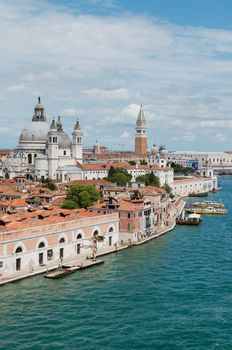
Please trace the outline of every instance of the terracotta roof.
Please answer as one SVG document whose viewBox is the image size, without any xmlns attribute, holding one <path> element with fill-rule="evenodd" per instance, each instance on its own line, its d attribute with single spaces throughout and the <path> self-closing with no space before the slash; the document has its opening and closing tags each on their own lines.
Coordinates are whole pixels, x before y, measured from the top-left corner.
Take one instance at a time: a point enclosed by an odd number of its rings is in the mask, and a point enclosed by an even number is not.
<svg viewBox="0 0 232 350">
<path fill-rule="evenodd" d="M 191 178 L 183 178 L 179 179 L 175 178 L 174 181 L 174 185 L 180 183 L 193 182 L 197 182 L 202 181 L 207 179 L 211 179 L 211 177 L 193 177 Z"/>
<path fill-rule="evenodd" d="M 119 204 L 117 207 L 117 211 L 136 211 L 141 209 L 143 205 L 143 202 L 133 203 L 135 202 L 130 199 L 124 199 L 120 198 L 115 200 L 113 204 Z M 98 209 L 105 209 L 108 207 L 109 203 L 109 198 L 102 203 L 98 203 L 96 204 L 91 208 Z"/>
<path fill-rule="evenodd" d="M 28 203 L 24 200 L 26 199 L 20 198 L 16 198 L 18 199 L 14 199 L 11 201 L 11 205 L 14 207 L 27 207 L 28 205 Z"/>
<path fill-rule="evenodd" d="M 137 189 L 139 190 L 137 191 L 142 194 L 144 196 L 151 196 L 158 195 L 166 193 L 166 191 L 165 190 L 155 186 L 146 186 L 142 188 Z"/>
<path fill-rule="evenodd" d="M 0 226 L 0 230 L 1 232 L 5 231 L 22 229 L 24 228 L 36 226 L 43 226 L 58 223 L 66 222 L 78 219 L 98 216 L 103 214 L 96 213 L 92 213 L 84 209 L 76 209 L 70 210 L 58 208 L 52 208 L 52 210 L 43 210 L 39 209 L 32 212 L 22 211 L 18 211 L 17 214 L 6 214 L 0 215 L 0 220 L 5 224 Z M 67 216 L 60 216 L 61 213 L 65 214 Z M 40 214 L 43 218 L 43 220 L 39 219 Z"/>
<path fill-rule="evenodd" d="M 101 163 L 85 164 L 83 165 L 83 169 L 87 171 L 94 171 L 100 170 L 98 171 L 109 170 L 111 166 L 112 167 L 118 169 L 120 168 L 128 170 L 145 170 L 150 171 L 154 170 L 163 171 L 170 171 L 174 170 L 170 167 L 161 167 L 157 165 L 149 166 L 151 165 L 130 165 L 129 163 L 123 162 L 110 162 L 108 163 Z"/>
</svg>

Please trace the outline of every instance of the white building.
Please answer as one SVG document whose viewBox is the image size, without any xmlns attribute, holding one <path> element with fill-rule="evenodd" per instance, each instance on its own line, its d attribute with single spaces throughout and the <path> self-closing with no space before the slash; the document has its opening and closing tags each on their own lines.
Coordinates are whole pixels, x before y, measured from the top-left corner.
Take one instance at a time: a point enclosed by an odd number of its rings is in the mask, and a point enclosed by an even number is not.
<svg viewBox="0 0 232 350">
<path fill-rule="evenodd" d="M 207 152 L 175 151 L 166 151 L 163 156 L 169 162 L 173 162 L 182 166 L 187 167 L 196 160 L 198 163 L 198 168 L 205 167 L 212 167 L 215 172 L 228 171 L 232 171 L 232 154 L 224 152 Z"/>
<path fill-rule="evenodd" d="M 175 179 L 173 184 L 172 187 L 172 191 L 173 195 L 182 197 L 186 197 L 192 194 L 206 193 L 215 189 L 217 189 L 217 178 L 216 176 L 206 177 L 195 177 L 191 176 L 193 177 L 179 178 L 181 179 Z"/>
<path fill-rule="evenodd" d="M 42 179 L 60 180 L 60 168 L 68 166 L 75 166 L 82 163 L 82 136 L 83 136 L 78 120 L 76 123 L 72 135 L 72 139 L 64 130 L 59 116 L 57 123 L 53 118 L 53 120 L 50 126 L 45 115 L 43 106 L 39 97 L 38 102 L 35 107 L 32 121 L 24 127 L 20 134 L 18 146 L 14 152 L 3 162 L 1 171 L 4 178 L 13 178 L 18 175 L 24 175 L 29 179 Z"/>
</svg>

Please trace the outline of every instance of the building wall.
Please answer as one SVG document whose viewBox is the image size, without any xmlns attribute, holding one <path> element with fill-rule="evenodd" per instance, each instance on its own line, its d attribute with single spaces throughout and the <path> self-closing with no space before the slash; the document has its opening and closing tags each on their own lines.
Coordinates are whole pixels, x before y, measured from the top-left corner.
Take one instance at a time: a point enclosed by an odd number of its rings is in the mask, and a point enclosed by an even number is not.
<svg viewBox="0 0 232 350">
<path fill-rule="evenodd" d="M 60 260 L 60 249 L 64 248 L 64 261 L 68 259 L 84 257 L 92 255 L 92 249 L 94 233 L 96 231 L 104 238 L 102 242 L 97 242 L 97 250 L 105 249 L 109 247 L 109 237 L 111 237 L 111 246 L 118 242 L 119 219 L 117 213 L 81 219 L 61 223 L 43 226 L 36 227 L 13 231 L 1 232 L 0 239 L 0 250 L 1 254 L 0 263 L 0 277 L 9 277 L 16 274 L 16 259 L 21 259 L 21 271 L 29 272 L 39 266 L 39 254 L 43 252 L 43 264 L 49 267 L 49 264 L 56 262 L 58 264 Z M 81 244 L 80 254 L 77 254 L 77 244 Z M 22 253 L 15 253 L 18 247 L 22 248 Z M 46 247 L 42 248 L 38 247 L 42 241 Z M 47 255 L 52 249 L 52 258 Z M 61 238 L 65 238 L 63 243 L 59 243 Z M 79 233 L 83 237 L 77 239 Z"/>
<path fill-rule="evenodd" d="M 172 193 L 176 196 L 184 197 L 190 195 L 188 194 L 197 193 L 203 193 L 211 191 L 215 188 L 217 188 L 217 177 L 214 177 L 210 178 L 197 178 L 182 180 L 178 180 L 174 181 L 174 183 L 172 187 Z"/>
</svg>

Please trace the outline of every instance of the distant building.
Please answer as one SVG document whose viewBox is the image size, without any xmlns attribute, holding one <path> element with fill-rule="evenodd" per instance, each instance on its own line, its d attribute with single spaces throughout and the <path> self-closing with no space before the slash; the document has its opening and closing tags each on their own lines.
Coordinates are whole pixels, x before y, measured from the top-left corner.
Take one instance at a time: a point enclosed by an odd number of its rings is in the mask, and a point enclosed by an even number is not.
<svg viewBox="0 0 232 350">
<path fill-rule="evenodd" d="M 35 106 L 34 113 L 32 117 L 32 121 L 23 128 L 20 134 L 18 146 L 15 151 L 2 162 L 1 167 L 1 175 L 5 178 L 13 178 L 17 176 L 24 176 L 28 179 L 38 179 L 43 180 L 47 179 L 59 181 L 60 169 L 66 166 L 75 166 L 82 163 L 82 149 L 83 145 L 82 138 L 83 135 L 80 126 L 79 121 L 76 122 L 72 135 L 72 139 L 63 129 L 60 116 L 57 121 L 53 120 L 50 126 L 47 120 L 43 106 L 39 97 L 38 102 Z"/>
<path fill-rule="evenodd" d="M 167 162 L 171 162 L 187 167 L 193 168 L 200 171 L 201 168 L 212 168 L 215 173 L 232 173 L 232 154 L 229 152 L 205 152 L 183 151 L 166 151 L 163 155 Z"/>
<path fill-rule="evenodd" d="M 139 113 L 137 118 L 135 131 L 136 129 L 135 138 L 135 155 L 141 157 L 147 157 L 148 144 L 147 141 L 147 129 L 146 122 L 143 110 L 142 105 L 141 105 Z"/>
</svg>

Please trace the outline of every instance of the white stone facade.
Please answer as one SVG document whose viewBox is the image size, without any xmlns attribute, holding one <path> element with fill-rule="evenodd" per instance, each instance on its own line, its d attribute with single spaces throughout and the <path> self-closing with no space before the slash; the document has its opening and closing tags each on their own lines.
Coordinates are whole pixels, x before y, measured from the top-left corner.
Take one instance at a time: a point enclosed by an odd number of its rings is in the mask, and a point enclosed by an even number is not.
<svg viewBox="0 0 232 350">
<path fill-rule="evenodd" d="M 14 276 L 19 272 L 24 272 L 28 274 L 40 266 L 47 266 L 48 268 L 55 263 L 58 265 L 61 260 L 64 262 L 73 259 L 82 259 L 93 255 L 93 245 L 94 243 L 98 253 L 107 249 L 113 248 L 115 244 L 118 244 L 119 238 L 119 219 L 118 214 L 101 215 L 87 218 L 82 218 L 70 221 L 53 224 L 42 224 L 39 226 L 17 230 L 8 231 L 1 228 L 0 243 L 0 279 Z M 102 239 L 96 241 L 95 238 L 100 238 Z"/>
<path fill-rule="evenodd" d="M 217 189 L 217 179 L 216 175 L 211 177 L 190 177 L 182 179 L 176 180 L 175 180 L 172 187 L 172 191 L 173 195 L 182 197 L 186 197 L 193 193 L 197 194 L 200 193 L 204 193 L 214 190 L 212 189 Z"/>
<path fill-rule="evenodd" d="M 30 179 L 39 179 L 62 180 L 60 177 L 59 169 L 66 166 L 76 166 L 78 161 L 81 165 L 82 161 L 82 150 L 83 146 L 82 137 L 83 136 L 78 120 L 74 128 L 71 139 L 68 134 L 64 132 L 60 117 L 58 117 L 58 121 L 53 120 L 50 127 L 47 121 L 46 117 L 44 113 L 44 108 L 39 98 L 34 110 L 32 121 L 22 129 L 19 139 L 19 143 L 15 151 L 3 163 L 1 167 L 2 176 L 6 178 L 13 178 L 18 175 L 23 175 Z"/>
</svg>

